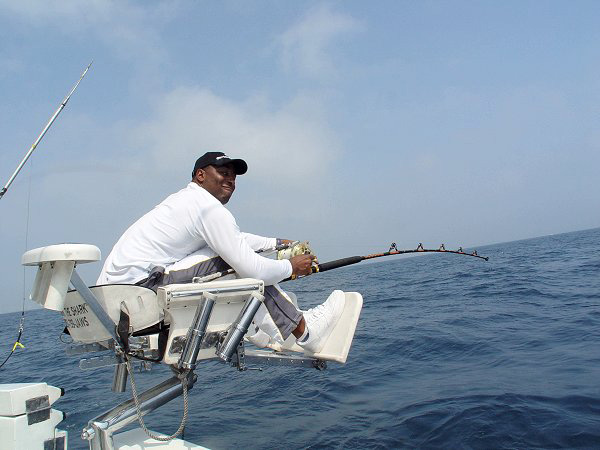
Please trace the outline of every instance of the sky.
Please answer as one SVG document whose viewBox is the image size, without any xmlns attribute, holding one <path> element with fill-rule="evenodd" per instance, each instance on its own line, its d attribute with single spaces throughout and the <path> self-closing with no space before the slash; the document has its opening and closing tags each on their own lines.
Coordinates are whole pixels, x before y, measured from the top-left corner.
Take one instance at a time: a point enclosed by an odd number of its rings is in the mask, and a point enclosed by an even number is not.
<svg viewBox="0 0 600 450">
<path fill-rule="evenodd" d="M 3 187 L 41 130 L 90 61 L 94 63 L 79 88 L 0 203 L 1 285 L 0 312 L 19 311 L 34 274 L 19 265 L 24 250 L 68 241 L 98 245 L 105 257 L 124 230 L 159 201 L 188 184 L 195 159 L 206 151 L 219 151 L 247 160 L 250 171 L 237 179 L 237 189 L 228 206 L 242 230 L 267 236 L 309 241 L 321 261 L 388 250 L 391 241 L 402 247 L 473 247 L 600 226 L 598 175 L 600 164 L 600 2 L 593 1 L 308 1 L 152 1 L 60 0 L 0 2 L 0 183 Z M 86 282 L 94 284 L 101 262 L 79 267 Z"/>
</svg>

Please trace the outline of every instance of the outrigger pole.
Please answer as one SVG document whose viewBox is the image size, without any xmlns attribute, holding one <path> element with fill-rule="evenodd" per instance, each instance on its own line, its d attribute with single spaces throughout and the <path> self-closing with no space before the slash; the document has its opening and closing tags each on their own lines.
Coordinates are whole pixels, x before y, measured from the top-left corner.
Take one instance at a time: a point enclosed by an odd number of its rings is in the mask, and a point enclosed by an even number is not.
<svg viewBox="0 0 600 450">
<path fill-rule="evenodd" d="M 318 273 L 358 263 L 362 261 L 382 257 L 402 254 L 431 252 L 442 253 L 449 253 L 479 258 L 488 261 L 489 258 L 484 256 L 478 255 L 476 250 L 470 253 L 464 252 L 461 246 L 457 251 L 451 250 L 446 250 L 443 243 L 438 249 L 425 249 L 420 242 L 416 249 L 399 250 L 396 245 L 396 243 L 392 243 L 389 250 L 387 252 L 371 254 L 364 256 L 353 256 L 318 264 L 312 264 L 312 273 Z M 291 277 L 282 281 L 287 281 L 293 279 Z"/>
<path fill-rule="evenodd" d="M 63 110 L 71 96 L 77 88 L 91 66 L 93 61 L 92 61 L 83 72 L 79 79 L 57 109 L 27 153 L 4 187 L 0 191 L 0 199 L 2 198 L 35 149 L 62 110 Z"/>
</svg>

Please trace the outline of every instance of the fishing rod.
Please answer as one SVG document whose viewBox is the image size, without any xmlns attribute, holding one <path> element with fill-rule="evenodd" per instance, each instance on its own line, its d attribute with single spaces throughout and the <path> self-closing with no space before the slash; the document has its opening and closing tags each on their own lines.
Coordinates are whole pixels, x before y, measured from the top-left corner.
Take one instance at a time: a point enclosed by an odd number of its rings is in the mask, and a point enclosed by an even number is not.
<svg viewBox="0 0 600 450">
<path fill-rule="evenodd" d="M 93 60 L 86 68 L 81 75 L 79 79 L 54 113 L 36 140 L 31 147 L 14 172 L 4 187 L 0 191 L 0 199 L 2 198 L 29 158 L 36 148 L 37 146 L 56 119 L 65 107 L 71 96 L 75 91 L 93 63 Z"/>
<path fill-rule="evenodd" d="M 382 257 L 402 254 L 434 252 L 437 253 L 448 253 L 479 258 L 488 262 L 489 258 L 478 254 L 476 250 L 470 253 L 465 252 L 461 247 L 457 250 L 446 250 L 444 243 L 437 249 L 425 249 L 420 242 L 416 249 L 409 249 L 399 250 L 396 245 L 396 243 L 392 243 L 388 251 L 387 252 L 371 254 L 364 256 L 353 256 L 318 264 L 313 264 L 311 273 L 318 273 L 358 263 L 362 261 Z M 289 279 L 294 279 L 290 277 Z"/>
<path fill-rule="evenodd" d="M 437 249 L 425 249 L 420 242 L 416 249 L 407 249 L 399 250 L 396 245 L 396 243 L 392 243 L 388 251 L 386 252 L 371 254 L 363 256 L 353 256 L 318 264 L 318 263 L 311 265 L 311 274 L 323 272 L 334 269 L 358 263 L 362 261 L 382 257 L 402 254 L 434 252 L 437 253 L 449 253 L 480 258 L 488 262 L 489 258 L 478 254 L 476 250 L 470 253 L 465 252 L 461 247 L 457 250 L 446 250 L 444 243 Z M 287 281 L 304 277 L 300 275 L 300 277 L 292 275 L 292 276 L 281 281 Z"/>
<path fill-rule="evenodd" d="M 489 258 L 478 254 L 476 250 L 470 253 L 464 251 L 460 246 L 458 250 L 447 250 L 442 243 L 438 249 L 425 249 L 420 242 L 416 249 L 407 249 L 399 250 L 395 243 L 391 243 L 389 250 L 387 252 L 371 254 L 363 256 L 353 256 L 327 262 L 319 264 L 315 262 L 311 267 L 311 274 L 318 273 L 350 265 L 366 260 L 395 255 L 414 253 L 448 253 L 479 258 L 488 262 Z M 256 252 L 269 254 L 275 251 L 281 251 L 292 250 L 284 257 L 278 259 L 289 259 L 292 255 L 305 254 L 313 254 L 307 243 L 296 241 L 287 244 L 283 244 L 273 248 Z M 205 282 L 214 280 L 221 277 L 235 273 L 233 267 L 222 271 L 206 275 L 202 277 L 194 278 L 194 282 Z M 299 276 L 292 275 L 281 282 L 289 281 L 304 277 L 309 275 Z M 300 252 L 294 252 L 295 247 L 299 248 Z"/>
</svg>

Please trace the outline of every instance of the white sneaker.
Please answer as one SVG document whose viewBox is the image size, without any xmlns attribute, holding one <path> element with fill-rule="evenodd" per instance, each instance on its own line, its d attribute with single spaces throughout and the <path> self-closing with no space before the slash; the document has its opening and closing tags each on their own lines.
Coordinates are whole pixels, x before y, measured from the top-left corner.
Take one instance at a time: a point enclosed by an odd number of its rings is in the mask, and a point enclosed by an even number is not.
<svg viewBox="0 0 600 450">
<path fill-rule="evenodd" d="M 253 320 L 246 335 L 247 340 L 259 348 L 264 348 L 268 347 L 281 352 L 283 340 L 277 327 L 268 313 L 263 303 L 259 308 L 253 319 Z"/>
<path fill-rule="evenodd" d="M 308 336 L 306 340 L 302 342 L 298 339 L 296 343 L 306 350 L 313 353 L 317 353 L 321 351 L 342 314 L 345 304 L 345 294 L 340 290 L 335 290 L 324 303 L 305 312 L 304 317 L 308 332 Z"/>
<path fill-rule="evenodd" d="M 263 331 L 257 326 L 255 324 L 251 324 L 250 328 L 246 335 L 246 339 L 257 347 L 260 348 L 264 348 L 269 346 L 271 339 L 269 335 Z"/>
<path fill-rule="evenodd" d="M 250 330 L 246 336 L 247 340 L 254 345 L 259 348 L 270 348 L 276 351 L 283 351 L 282 343 L 282 339 L 275 337 L 273 338 L 263 331 L 256 327 L 257 329 L 256 333 L 250 335 Z"/>
</svg>

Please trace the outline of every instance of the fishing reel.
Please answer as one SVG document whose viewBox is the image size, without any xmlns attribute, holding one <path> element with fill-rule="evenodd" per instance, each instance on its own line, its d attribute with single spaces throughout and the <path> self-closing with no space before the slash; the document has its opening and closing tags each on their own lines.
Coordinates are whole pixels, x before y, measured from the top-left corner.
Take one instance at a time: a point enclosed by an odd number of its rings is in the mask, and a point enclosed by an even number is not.
<svg viewBox="0 0 600 450">
<path fill-rule="evenodd" d="M 301 242 L 295 241 L 285 248 L 278 251 L 277 254 L 277 260 L 290 259 L 295 256 L 300 255 L 315 255 L 307 241 Z"/>
</svg>

